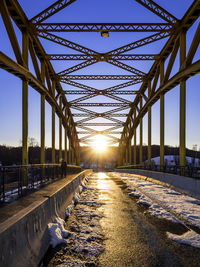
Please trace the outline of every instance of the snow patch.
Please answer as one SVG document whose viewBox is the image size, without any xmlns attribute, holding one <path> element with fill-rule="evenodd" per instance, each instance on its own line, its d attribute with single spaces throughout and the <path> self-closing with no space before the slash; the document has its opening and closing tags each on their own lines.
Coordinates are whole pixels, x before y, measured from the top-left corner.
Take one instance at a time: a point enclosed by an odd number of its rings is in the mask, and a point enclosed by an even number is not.
<svg viewBox="0 0 200 267">
<path fill-rule="evenodd" d="M 129 196 L 136 197 L 136 198 L 141 196 L 141 194 L 135 191 L 133 191 L 129 193 Z"/>
<path fill-rule="evenodd" d="M 182 235 L 178 235 L 167 232 L 168 239 L 169 237 L 170 239 L 179 243 L 191 246 L 198 248 L 200 248 L 200 235 L 195 232 L 196 231 L 191 230 L 187 232 Z"/>
<path fill-rule="evenodd" d="M 171 189 L 172 188 L 167 188 L 161 185 L 158 185 L 144 179 L 141 179 L 139 175 L 135 175 L 123 173 L 113 173 L 117 176 L 123 180 L 127 185 L 130 189 L 135 188 L 135 189 L 131 195 L 135 195 L 135 192 L 141 194 L 141 195 L 137 203 L 145 205 L 150 206 L 155 202 L 163 208 L 163 210 L 159 209 L 158 210 L 153 208 L 149 210 L 151 215 L 170 220 L 174 220 L 173 216 L 169 216 L 168 212 L 169 213 L 175 214 L 183 220 L 188 222 L 189 224 L 200 228 L 200 211 L 199 204 L 200 206 L 200 201 L 187 195 L 183 194 Z M 164 209 L 167 212 L 163 212 Z"/>
<path fill-rule="evenodd" d="M 158 205 L 156 204 L 152 204 L 154 205 L 151 205 L 148 211 L 149 214 L 153 216 L 161 219 L 165 219 L 171 221 L 175 223 L 179 223 L 182 224 L 182 222 L 181 221 L 177 219 L 172 215 L 168 212 Z"/>
<path fill-rule="evenodd" d="M 67 244 L 67 240 L 65 238 L 69 236 L 71 234 L 65 228 L 65 221 L 59 217 L 56 217 L 54 221 L 54 223 L 49 223 L 48 225 L 48 229 L 50 236 L 50 246 L 51 244 L 54 249 L 58 244 L 65 243 Z"/>
<path fill-rule="evenodd" d="M 72 201 L 72 204 L 67 207 L 66 210 L 65 214 L 66 218 L 68 218 L 72 212 L 74 208 L 74 201 Z"/>
<path fill-rule="evenodd" d="M 147 197 L 141 194 L 140 193 L 140 197 L 138 201 L 137 200 L 137 204 L 142 205 L 148 206 L 149 207 L 153 204 L 151 200 L 152 199 L 150 199 Z"/>
<path fill-rule="evenodd" d="M 75 206 L 78 202 L 80 198 L 80 194 L 79 193 L 75 193 L 74 197 L 73 198 L 73 199 Z"/>
</svg>

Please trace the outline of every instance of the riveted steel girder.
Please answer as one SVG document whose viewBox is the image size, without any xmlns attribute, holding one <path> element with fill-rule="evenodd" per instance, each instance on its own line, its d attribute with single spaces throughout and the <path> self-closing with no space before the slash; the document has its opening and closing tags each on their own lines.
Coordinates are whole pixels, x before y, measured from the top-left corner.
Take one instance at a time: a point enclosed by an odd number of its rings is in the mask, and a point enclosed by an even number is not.
<svg viewBox="0 0 200 267">
<path fill-rule="evenodd" d="M 140 79 L 142 78 L 137 75 L 68 75 L 61 77 L 62 81 L 63 79 L 72 80 L 133 80 Z"/>
<path fill-rule="evenodd" d="M 151 43 L 162 39 L 168 37 L 170 34 L 167 32 L 160 32 L 162 33 L 157 33 L 148 37 L 144 38 L 129 44 L 113 50 L 107 53 L 109 55 L 114 55 L 124 53 L 143 46 Z"/>
<path fill-rule="evenodd" d="M 78 61 L 85 60 L 92 60 L 105 61 L 108 59 L 117 60 L 154 60 L 158 58 L 158 55 L 148 54 L 130 54 L 118 55 L 114 55 L 108 56 L 107 54 L 105 58 L 103 53 L 101 56 L 86 55 L 78 54 L 48 54 L 47 57 L 50 60 L 80 60 Z"/>
<path fill-rule="evenodd" d="M 138 93 L 138 91 L 126 90 L 122 91 L 119 91 L 109 92 L 109 95 L 113 94 L 118 95 L 116 94 L 125 95 L 134 95 Z M 89 94 L 88 92 L 83 90 L 81 91 L 70 90 L 66 90 L 65 93 L 65 94 L 70 95 L 68 94 L 72 95 L 70 94 L 74 95 L 79 94 L 77 95 L 84 94 Z M 98 91 L 94 92 L 97 94 L 95 95 L 100 95 L 101 93 L 98 93 Z M 103 94 L 103 92 L 102 95 L 107 95 L 108 93 Z"/>
<path fill-rule="evenodd" d="M 96 89 L 92 87 L 82 84 L 72 81 L 71 81 L 67 79 L 61 79 L 61 83 L 62 82 L 69 85 L 79 88 L 83 89 L 87 91 L 92 92 L 96 91 Z M 65 92 L 67 92 L 66 90 Z"/>
<path fill-rule="evenodd" d="M 130 107 L 130 104 L 116 103 L 75 103 L 70 105 L 73 107 L 128 107 L 126 108 Z"/>
<path fill-rule="evenodd" d="M 69 74 L 73 72 L 87 67 L 88 66 L 89 66 L 97 62 L 96 60 L 90 60 L 86 61 L 82 62 L 84 63 L 78 64 L 72 67 L 58 73 L 59 76 L 64 76 Z"/>
<path fill-rule="evenodd" d="M 31 19 L 32 23 L 40 23 L 56 13 L 63 9 L 71 4 L 77 0 L 59 0 L 57 1 L 41 12 L 37 15 L 35 16 Z"/>
<path fill-rule="evenodd" d="M 151 0 L 136 0 L 136 1 L 144 6 L 155 14 L 162 18 L 164 20 L 172 24 L 177 22 L 177 18 L 171 14 L 166 10 L 153 1 Z"/>
<path fill-rule="evenodd" d="M 88 117 L 89 115 L 88 114 L 77 113 L 72 115 L 74 116 L 72 117 Z M 112 117 L 126 117 L 129 115 L 127 114 L 121 114 L 117 113 L 119 114 L 113 114 Z M 96 113 L 95 117 L 104 117 L 105 116 L 104 113 Z"/>
<path fill-rule="evenodd" d="M 37 32 L 42 32 L 100 32 L 104 31 L 115 32 L 149 32 L 170 31 L 172 27 L 172 25 L 168 23 L 41 23 L 36 25 Z"/>
<path fill-rule="evenodd" d="M 123 125 L 123 123 L 119 124 L 120 123 L 82 123 L 84 124 L 79 123 L 81 124 L 76 124 L 78 127 L 83 126 L 118 126 L 122 127 Z"/>
<path fill-rule="evenodd" d="M 50 33 L 48 33 L 42 32 L 37 35 L 40 37 L 56 43 L 67 47 L 74 50 L 90 55 L 95 55 L 96 53 L 96 52 L 83 46 L 73 42 L 65 39 L 63 38 Z"/>
</svg>

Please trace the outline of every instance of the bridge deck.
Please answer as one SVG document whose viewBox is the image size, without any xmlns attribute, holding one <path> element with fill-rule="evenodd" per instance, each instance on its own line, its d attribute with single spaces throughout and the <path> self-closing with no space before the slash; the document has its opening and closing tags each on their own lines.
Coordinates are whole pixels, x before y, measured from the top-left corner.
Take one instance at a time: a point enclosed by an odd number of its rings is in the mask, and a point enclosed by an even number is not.
<svg viewBox="0 0 200 267">
<path fill-rule="evenodd" d="M 146 208 L 138 205 L 134 199 L 129 196 L 129 192 L 125 183 L 118 177 L 112 174 L 99 173 L 91 176 L 87 185 L 87 189 L 83 192 L 77 205 L 67 222 L 66 229 L 71 232 L 67 239 L 67 244 L 62 244 L 53 249 L 49 250 L 44 260 L 44 266 L 55 266 L 59 264 L 66 266 L 199 266 L 199 250 L 188 246 L 181 245 L 166 238 L 166 231 L 181 234 L 187 231 L 183 226 L 148 216 L 145 212 Z"/>
</svg>

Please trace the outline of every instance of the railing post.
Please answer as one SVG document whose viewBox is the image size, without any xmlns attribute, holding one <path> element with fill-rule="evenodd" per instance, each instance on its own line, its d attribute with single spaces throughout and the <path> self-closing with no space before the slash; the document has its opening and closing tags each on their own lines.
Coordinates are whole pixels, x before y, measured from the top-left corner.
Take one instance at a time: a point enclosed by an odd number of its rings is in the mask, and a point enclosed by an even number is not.
<svg viewBox="0 0 200 267">
<path fill-rule="evenodd" d="M 22 188 L 23 176 L 25 172 L 25 168 L 24 168 L 20 166 L 18 170 L 18 196 L 22 196 Z"/>
<path fill-rule="evenodd" d="M 2 181 L 2 189 L 3 197 L 3 201 L 5 201 L 5 168 L 3 167 Z"/>
<path fill-rule="evenodd" d="M 184 78 L 180 83 L 180 124 L 179 129 L 180 147 L 179 151 L 180 159 L 181 175 L 185 175 L 185 166 L 186 148 L 186 133 L 185 135 L 186 129 L 185 131 L 186 125 L 186 81 Z M 181 67 L 185 60 L 186 56 L 186 32 L 184 31 L 182 31 L 180 35 L 180 67 Z"/>
</svg>

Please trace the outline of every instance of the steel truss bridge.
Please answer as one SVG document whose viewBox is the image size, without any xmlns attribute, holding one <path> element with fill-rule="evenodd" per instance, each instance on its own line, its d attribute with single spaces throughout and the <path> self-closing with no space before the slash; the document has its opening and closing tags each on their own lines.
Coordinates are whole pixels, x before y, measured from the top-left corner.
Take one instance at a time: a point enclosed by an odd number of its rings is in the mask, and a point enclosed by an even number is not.
<svg viewBox="0 0 200 267">
<path fill-rule="evenodd" d="M 164 117 L 165 93 L 179 85 L 180 89 L 180 166 L 185 167 L 186 148 L 185 144 L 186 100 L 186 80 L 200 72 L 200 60 L 193 61 L 200 42 L 200 24 L 196 29 L 190 46 L 186 51 L 187 32 L 200 16 L 200 0 L 194 0 L 182 19 L 178 19 L 152 0 L 133 0 L 159 17 L 161 21 L 160 23 L 48 23 L 44 22 L 77 0 L 59 0 L 29 20 L 17 0 L 0 0 L 0 10 L 4 27 L 6 31 L 15 56 L 14 60 L 9 56 L 0 51 L 0 67 L 21 79 L 23 96 L 22 107 L 22 148 L 22 164 L 28 164 L 28 88 L 29 85 L 41 94 L 41 164 L 45 164 L 45 100 L 52 106 L 52 163 L 55 163 L 55 113 L 59 118 L 59 137 L 60 161 L 62 157 L 62 142 L 63 138 L 65 142 L 65 159 L 69 164 L 80 165 L 80 143 L 88 144 L 91 137 L 101 133 L 108 137 L 111 144 L 119 143 L 119 151 L 118 166 L 136 165 L 136 130 L 139 125 L 140 132 L 140 163 L 142 166 L 143 118 L 148 113 L 148 165 L 151 166 L 151 109 L 155 102 L 160 100 L 160 160 L 161 170 L 164 166 Z M 109 32 L 146 32 L 148 36 L 105 53 L 100 53 L 89 48 L 61 37 L 60 32 L 98 32 L 103 36 L 109 36 Z M 106 62 L 129 73 L 126 75 L 74 75 L 73 72 L 83 69 L 99 62 Z M 41 43 L 42 38 L 75 51 L 71 54 L 47 54 Z M 81 82 L 83 80 L 106 80 L 124 81 L 116 85 L 105 89 L 92 87 Z M 140 54 L 134 53 L 134 49 L 142 47 L 145 53 L 145 47 L 160 40 L 165 40 L 165 44 L 159 53 L 148 54 L 144 53 Z M 66 64 L 70 61 L 82 61 L 73 66 L 56 73 L 51 62 L 62 59 Z M 133 67 L 135 65 L 127 63 L 144 60 L 152 61 L 152 65 L 148 73 Z M 108 107 L 113 109 L 103 112 L 91 111 L 90 107 Z M 107 96 L 108 102 L 104 103 L 89 101 L 94 97 L 102 98 Z M 176 73 L 171 75 L 176 59 L 179 55 L 180 64 Z M 12 24 L 16 24 L 21 33 L 22 41 L 22 46 L 17 38 L 16 27 Z M 102 118 L 108 120 L 107 124 L 93 121 L 98 118 Z M 29 55 L 34 69 L 34 74 L 29 69 Z M 62 85 L 75 87 L 75 90 L 64 90 Z M 105 126 L 104 130 L 94 130 L 96 126 Z M 68 101 L 69 94 L 75 96 L 74 100 Z M 65 130 L 64 137 L 62 135 L 62 126 Z M 136 84 L 140 85 L 139 89 L 134 89 Z M 124 96 L 131 96 L 128 101 Z M 66 150 L 70 150 L 69 157 Z M 131 147 L 133 139 L 133 152 Z M 114 135 L 120 135 L 119 139 Z M 132 88 L 126 91 L 127 87 Z"/>
</svg>

